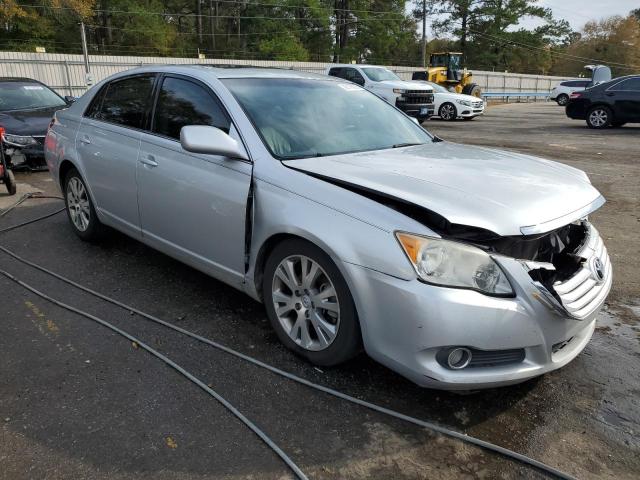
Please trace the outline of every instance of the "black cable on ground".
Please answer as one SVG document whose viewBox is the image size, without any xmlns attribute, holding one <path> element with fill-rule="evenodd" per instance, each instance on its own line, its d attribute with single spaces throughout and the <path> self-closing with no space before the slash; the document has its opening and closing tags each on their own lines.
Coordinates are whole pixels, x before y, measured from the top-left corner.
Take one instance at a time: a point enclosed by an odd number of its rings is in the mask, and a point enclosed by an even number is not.
<svg viewBox="0 0 640 480">
<path fill-rule="evenodd" d="M 575 477 L 527 456 L 500 446 L 441 426 L 433 423 L 424 421 L 360 399 L 322 385 L 310 381 L 285 371 L 199 335 L 168 322 L 93 290 L 21 257 L 15 253 L 0 245 L 0 251 L 29 266 L 64 282 L 89 294 L 127 310 L 151 321 L 183 334 L 222 351 L 298 383 L 333 396 L 378 412 L 439 433 L 499 454 L 534 468 L 550 476 L 565 480 L 576 480 Z M 49 214 L 26 223 L 31 223 L 48 218 Z"/>
<path fill-rule="evenodd" d="M 104 320 L 53 298 L 43 293 L 26 283 L 18 279 L 4 270 L 0 269 L 0 273 L 10 280 L 36 295 L 66 310 L 77 314 L 93 321 L 113 331 L 129 340 L 159 359 L 195 384 L 219 402 L 250 429 L 271 449 L 277 454 L 300 480 L 308 480 L 308 478 L 301 470 L 273 440 L 256 425 L 223 397 L 182 367 L 164 355 L 132 335 Z"/>
<path fill-rule="evenodd" d="M 27 200 L 32 199 L 53 199 L 64 200 L 62 197 L 45 195 L 38 191 L 39 192 L 31 192 L 23 194 L 18 201 L 17 201 L 9 207 L 4 210 L 0 212 L 0 218 L 6 215 L 14 209 L 23 203 Z"/>
</svg>

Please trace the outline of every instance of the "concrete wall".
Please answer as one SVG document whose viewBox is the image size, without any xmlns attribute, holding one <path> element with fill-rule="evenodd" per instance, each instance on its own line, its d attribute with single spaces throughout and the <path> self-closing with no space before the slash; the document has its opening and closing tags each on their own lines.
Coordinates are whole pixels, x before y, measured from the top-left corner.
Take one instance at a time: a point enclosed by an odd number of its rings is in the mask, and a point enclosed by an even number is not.
<svg viewBox="0 0 640 480">
<path fill-rule="evenodd" d="M 60 94 L 78 96 L 86 91 L 83 55 L 24 53 L 26 52 L 0 52 L 0 76 L 19 76 L 37 79 L 57 90 Z M 142 65 L 155 64 L 233 64 L 285 68 L 319 73 L 323 73 L 329 63 L 215 59 L 200 60 L 195 58 L 181 58 L 118 56 L 102 56 L 90 55 L 90 71 L 96 82 L 112 74 Z M 568 78 L 550 76 L 492 72 L 473 70 L 474 80 L 486 92 L 548 92 L 556 84 Z M 402 78 L 409 80 L 418 67 L 387 66 Z"/>
</svg>

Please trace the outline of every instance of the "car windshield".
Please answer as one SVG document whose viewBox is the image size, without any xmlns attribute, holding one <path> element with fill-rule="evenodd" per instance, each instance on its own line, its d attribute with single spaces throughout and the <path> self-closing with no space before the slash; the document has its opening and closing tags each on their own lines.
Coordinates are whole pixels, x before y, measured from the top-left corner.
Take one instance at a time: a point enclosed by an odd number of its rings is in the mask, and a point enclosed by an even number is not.
<svg viewBox="0 0 640 480">
<path fill-rule="evenodd" d="M 362 68 L 362 70 L 371 81 L 377 82 L 389 80 L 401 80 L 396 74 L 391 71 L 384 68 Z"/>
<path fill-rule="evenodd" d="M 9 82 L 0 82 L 0 111 L 20 110 L 46 108 L 62 106 L 66 105 L 65 101 L 53 91 L 41 84 L 34 82 L 11 81 Z"/>
<path fill-rule="evenodd" d="M 390 148 L 432 142 L 433 138 L 421 127 L 404 114 L 373 94 L 354 84 L 329 80 L 289 78 L 235 78 L 222 80 L 238 101 L 261 135 L 265 144 L 274 156 L 281 159 L 289 159 L 324 156 Z"/>
<path fill-rule="evenodd" d="M 451 93 L 444 87 L 438 84 L 431 82 L 425 82 L 434 89 L 434 92 L 439 93 Z"/>
</svg>

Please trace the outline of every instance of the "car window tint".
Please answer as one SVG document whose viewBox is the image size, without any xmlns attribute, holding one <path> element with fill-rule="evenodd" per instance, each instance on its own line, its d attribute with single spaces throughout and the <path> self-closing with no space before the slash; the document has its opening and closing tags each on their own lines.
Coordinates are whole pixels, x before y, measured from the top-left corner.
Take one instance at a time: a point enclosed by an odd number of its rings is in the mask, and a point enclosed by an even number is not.
<svg viewBox="0 0 640 480">
<path fill-rule="evenodd" d="M 101 107 L 94 116 L 96 119 L 134 128 L 143 128 L 145 116 L 149 107 L 152 89 L 155 78 L 155 75 L 142 75 L 114 81 L 107 85 Z"/>
<path fill-rule="evenodd" d="M 342 78 L 343 77 L 342 72 L 342 68 L 331 68 L 328 75 Z"/>
<path fill-rule="evenodd" d="M 352 82 L 360 84 L 365 84 L 364 79 L 360 73 L 356 70 L 352 68 L 345 68 L 343 74 L 344 72 L 343 78 Z"/>
<path fill-rule="evenodd" d="M 207 125 L 216 127 L 227 133 L 229 132 L 230 122 L 222 108 L 207 89 L 193 82 L 179 78 L 167 77 L 163 82 L 159 93 L 154 116 L 153 132 L 179 140 L 181 127 L 189 125 Z"/>
<path fill-rule="evenodd" d="M 107 89 L 108 85 L 102 87 L 94 97 L 85 112 L 84 116 L 92 118 L 96 118 L 100 109 L 102 104 L 102 100 Z"/>
<path fill-rule="evenodd" d="M 612 90 L 631 91 L 640 91 L 640 76 L 635 78 L 631 78 L 619 83 L 612 88 Z"/>
</svg>

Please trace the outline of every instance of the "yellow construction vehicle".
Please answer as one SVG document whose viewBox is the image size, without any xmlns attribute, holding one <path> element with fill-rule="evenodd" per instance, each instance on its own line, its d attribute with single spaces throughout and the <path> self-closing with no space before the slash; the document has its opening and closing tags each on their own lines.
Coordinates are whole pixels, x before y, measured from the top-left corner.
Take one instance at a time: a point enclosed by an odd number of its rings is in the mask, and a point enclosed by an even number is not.
<svg viewBox="0 0 640 480">
<path fill-rule="evenodd" d="M 462 53 L 454 52 L 439 52 L 430 54 L 429 67 L 427 71 L 422 71 L 414 72 L 413 76 L 413 80 L 424 80 L 439 84 L 451 91 L 464 94 L 481 97 L 481 89 L 473 80 L 472 73 L 466 69 L 461 67 L 462 63 Z"/>
</svg>

